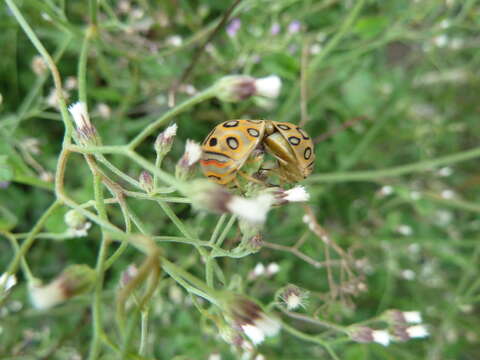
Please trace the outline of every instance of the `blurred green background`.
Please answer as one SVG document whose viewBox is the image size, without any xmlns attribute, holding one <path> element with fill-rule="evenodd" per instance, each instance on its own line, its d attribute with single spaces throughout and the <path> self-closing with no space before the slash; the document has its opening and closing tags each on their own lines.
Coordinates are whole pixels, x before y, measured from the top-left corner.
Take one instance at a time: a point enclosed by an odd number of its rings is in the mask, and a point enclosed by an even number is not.
<svg viewBox="0 0 480 360">
<path fill-rule="evenodd" d="M 465 0 L 365 1 L 360 9 L 354 0 L 241 0 L 229 19 L 198 57 L 197 51 L 231 4 L 226 1 L 124 1 L 103 0 L 99 2 L 99 31 L 89 50 L 87 71 L 88 99 L 93 121 L 106 145 L 124 144 L 168 109 L 168 92 L 195 59 L 195 65 L 175 96 L 179 102 L 228 74 L 248 74 L 260 78 L 274 73 L 282 79 L 282 93 L 276 102 L 267 104 L 252 100 L 233 105 L 210 100 L 177 117 L 178 136 L 164 166 L 171 171 L 183 151 L 186 138 L 201 141 L 218 122 L 247 117 L 298 123 L 308 117 L 304 128 L 314 138 L 354 121 L 354 125 L 317 144 L 315 174 L 305 181 L 317 219 L 335 242 L 355 258 L 353 271 L 366 287 L 361 293 L 332 297 L 325 268 L 317 269 L 291 253 L 267 247 L 244 259 L 226 259 L 219 262 L 228 278 L 243 277 L 245 292 L 265 303 L 272 301 L 275 291 L 290 282 L 310 291 L 309 303 L 302 312 L 345 325 L 363 321 L 392 308 L 421 311 L 432 336 L 388 346 L 342 342 L 333 345 L 340 359 L 479 359 L 480 348 L 479 211 L 478 199 L 480 182 L 477 159 L 453 163 L 447 159 L 441 166 L 424 166 L 398 175 L 374 171 L 441 158 L 476 148 L 480 134 L 479 110 L 480 78 L 480 2 Z M 0 4 L 0 92 L 3 98 L 0 110 L 0 231 L 27 232 L 53 200 L 52 179 L 63 134 L 61 118 L 52 98 L 53 81 L 37 58 L 37 53 L 4 3 Z M 81 359 L 87 354 L 91 333 L 88 295 L 43 313 L 30 308 L 26 288 L 19 274 L 20 283 L 0 312 L 0 359 Z M 213 353 L 220 353 L 223 359 L 238 358 L 218 336 L 215 326 L 202 319 L 187 296 L 167 277 L 153 300 L 148 348 L 151 356 L 160 359 L 206 359 Z M 24 16 L 58 64 L 70 103 L 78 99 L 75 80 L 80 49 L 88 20 L 88 1 L 25 0 L 17 2 Z M 59 241 L 39 238 L 27 257 L 35 275 L 45 280 L 56 276 L 67 264 L 84 263 L 95 266 L 100 231 L 94 226 L 87 237 Z M 291 247 L 304 235 L 303 253 L 318 261 L 325 261 L 324 244 L 302 223 L 303 207 L 294 204 L 271 210 L 264 232 L 265 241 Z M 283 333 L 258 348 L 267 359 L 327 359 L 324 348 Z M 92 198 L 91 176 L 81 156 L 75 156 L 68 165 L 66 189 L 79 203 Z M 154 235 L 178 235 L 177 230 L 150 201 L 128 200 L 130 205 Z M 142 255 L 130 248 L 107 274 L 104 306 L 107 329 L 113 326 L 110 308 L 120 274 L 131 262 L 139 263 Z M 217 217 L 192 211 L 188 205 L 174 205 L 175 212 L 203 238 L 209 238 Z M 203 268 L 198 255 L 189 245 L 161 244 L 168 256 L 202 278 Z M 248 274 L 258 262 L 280 264 L 279 274 L 247 281 Z M 64 207 L 47 221 L 46 232 L 61 233 L 65 231 Z M 13 253 L 8 240 L 0 238 L 0 269 L 7 265 Z M 111 157 L 115 164 L 135 178 L 141 169 L 123 158 Z M 140 146 L 141 154 L 153 161 L 153 137 Z M 319 329 L 289 320 L 294 325 L 311 334 Z M 347 286 L 336 270 L 337 287 Z M 111 215 L 119 221 L 120 211 Z"/>
</svg>

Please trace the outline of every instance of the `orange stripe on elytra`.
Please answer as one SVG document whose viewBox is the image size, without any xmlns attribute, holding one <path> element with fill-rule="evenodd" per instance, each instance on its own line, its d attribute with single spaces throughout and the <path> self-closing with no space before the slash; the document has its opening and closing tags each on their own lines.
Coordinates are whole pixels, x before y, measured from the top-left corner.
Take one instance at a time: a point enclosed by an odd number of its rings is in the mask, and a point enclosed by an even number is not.
<svg viewBox="0 0 480 360">
<path fill-rule="evenodd" d="M 229 165 L 228 162 L 221 162 L 217 160 L 213 159 L 209 159 L 205 160 L 200 160 L 200 162 L 201 164 L 206 166 L 211 165 L 213 165 L 217 167 L 221 167 L 221 168 L 225 167 Z"/>
</svg>

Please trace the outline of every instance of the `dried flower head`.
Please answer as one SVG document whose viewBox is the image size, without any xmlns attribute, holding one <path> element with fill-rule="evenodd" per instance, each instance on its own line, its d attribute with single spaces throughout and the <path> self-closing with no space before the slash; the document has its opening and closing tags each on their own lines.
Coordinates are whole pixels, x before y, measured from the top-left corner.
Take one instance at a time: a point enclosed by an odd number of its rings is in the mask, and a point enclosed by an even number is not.
<svg viewBox="0 0 480 360">
<path fill-rule="evenodd" d="M 267 214 L 273 203 L 273 196 L 269 194 L 262 194 L 254 198 L 245 198 L 240 196 L 234 195 L 224 188 L 207 180 L 196 180 L 191 185 L 189 189 L 189 195 L 193 202 L 194 206 L 217 213 L 231 213 L 250 224 L 255 224 L 260 225 L 265 222 Z"/>
<path fill-rule="evenodd" d="M 175 123 L 166 128 L 165 130 L 158 135 L 154 145 L 156 153 L 162 158 L 170 151 L 174 141 L 178 128 Z"/>
<path fill-rule="evenodd" d="M 390 334 L 385 330 L 375 330 L 365 326 L 356 326 L 351 329 L 350 338 L 354 341 L 362 343 L 366 343 L 375 342 L 380 344 L 384 346 L 388 346 L 390 342 L 391 338 Z"/>
<path fill-rule="evenodd" d="M 48 309 L 73 297 L 87 292 L 91 289 L 95 281 L 95 271 L 86 265 L 73 265 L 66 268 L 57 278 L 47 285 L 35 284 L 30 284 L 29 287 L 31 301 L 35 308 L 40 309 Z"/>
<path fill-rule="evenodd" d="M 95 128 L 92 124 L 89 117 L 85 103 L 81 102 L 77 102 L 69 106 L 68 110 L 72 116 L 75 124 L 78 137 L 79 144 L 84 146 L 93 145 L 100 145 L 101 143 L 100 139 Z"/>
<path fill-rule="evenodd" d="M 305 202 L 310 199 L 310 195 L 303 186 L 297 186 L 293 188 L 288 190 L 280 189 L 274 191 L 276 205 L 277 204 L 279 205 L 284 204 L 291 202 Z"/>
<path fill-rule="evenodd" d="M 304 308 L 306 304 L 308 297 L 309 293 L 306 291 L 301 289 L 295 285 L 289 283 L 283 290 L 280 295 L 280 298 L 286 306 L 289 311 L 297 309 L 301 307 Z"/>
<path fill-rule="evenodd" d="M 44 74 L 48 68 L 47 65 L 43 59 L 40 55 L 37 55 L 32 58 L 31 66 L 34 73 L 39 76 Z"/>
<path fill-rule="evenodd" d="M 151 175 L 148 171 L 142 171 L 140 174 L 139 179 L 139 183 L 141 187 L 146 193 L 150 193 L 154 190 L 153 179 Z"/>
<path fill-rule="evenodd" d="M 249 76 L 241 75 L 233 75 L 231 76 L 226 76 L 217 81 L 216 87 L 217 89 L 217 97 L 221 100 L 227 102 L 237 102 L 245 100 L 253 96 L 259 96 L 272 99 L 278 97 L 281 87 L 281 80 L 277 75 L 273 75 L 257 79 Z"/>
<path fill-rule="evenodd" d="M 391 321 L 392 323 L 397 324 L 406 324 L 408 323 L 417 324 L 422 322 L 422 317 L 420 312 L 418 311 L 409 311 L 403 312 L 399 310 L 394 309 L 392 310 L 388 310 L 386 313 L 386 319 Z"/>
<path fill-rule="evenodd" d="M 181 180 L 186 180 L 191 173 L 193 169 L 193 165 L 200 159 L 202 152 L 201 146 L 196 142 L 192 140 L 187 140 L 184 154 L 178 162 L 176 166 L 176 177 Z"/>
<path fill-rule="evenodd" d="M 228 299 L 225 304 L 228 316 L 233 323 L 235 327 L 240 329 L 255 345 L 263 342 L 266 337 L 275 336 L 279 332 L 281 325 L 279 321 L 268 315 L 255 303 L 253 301 L 242 295 L 231 294 L 226 298 Z"/>
<path fill-rule="evenodd" d="M 64 220 L 68 228 L 67 232 L 73 237 L 83 237 L 87 235 L 88 231 L 91 227 L 91 222 L 87 221 L 87 218 L 82 214 L 76 210 L 72 209 L 67 212 L 64 217 Z"/>
</svg>

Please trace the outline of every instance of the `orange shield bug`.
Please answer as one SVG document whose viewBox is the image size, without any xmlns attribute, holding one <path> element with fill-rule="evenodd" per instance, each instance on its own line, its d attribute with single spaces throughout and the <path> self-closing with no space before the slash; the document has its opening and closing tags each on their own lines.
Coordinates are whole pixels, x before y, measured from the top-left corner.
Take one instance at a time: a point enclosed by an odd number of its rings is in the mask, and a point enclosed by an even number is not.
<svg viewBox="0 0 480 360">
<path fill-rule="evenodd" d="M 285 182 L 297 182 L 307 177 L 312 172 L 315 157 L 313 143 L 309 136 L 299 127 L 295 124 L 263 120 L 230 120 L 216 126 L 202 144 L 202 156 L 200 162 L 204 175 L 217 183 L 225 185 L 233 182 L 242 167 L 255 149 L 264 148 L 278 161 L 278 167 L 271 170 L 279 175 Z"/>
</svg>

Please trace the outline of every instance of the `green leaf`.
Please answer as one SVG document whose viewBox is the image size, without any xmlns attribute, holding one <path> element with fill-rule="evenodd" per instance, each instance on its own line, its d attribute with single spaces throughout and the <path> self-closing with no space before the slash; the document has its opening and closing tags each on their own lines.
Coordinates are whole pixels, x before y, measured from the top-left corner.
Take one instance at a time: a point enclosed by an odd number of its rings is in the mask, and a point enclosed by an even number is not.
<svg viewBox="0 0 480 360">
<path fill-rule="evenodd" d="M 1 155 L 0 158 L 0 182 L 4 182 L 11 181 L 13 177 L 14 173 L 12 168 L 8 162 L 8 157 L 5 155 Z"/>
</svg>

